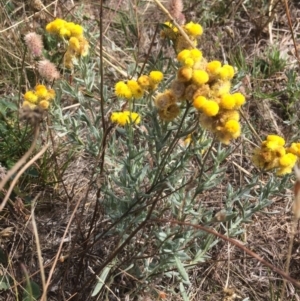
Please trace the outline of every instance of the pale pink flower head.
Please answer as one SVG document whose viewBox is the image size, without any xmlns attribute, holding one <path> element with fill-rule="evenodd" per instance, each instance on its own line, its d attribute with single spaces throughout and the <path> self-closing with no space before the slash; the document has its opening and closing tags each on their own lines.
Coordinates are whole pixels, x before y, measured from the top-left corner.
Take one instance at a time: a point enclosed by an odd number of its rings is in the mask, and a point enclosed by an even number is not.
<svg viewBox="0 0 300 301">
<path fill-rule="evenodd" d="M 33 32 L 29 32 L 31 33 L 26 34 L 24 38 L 26 45 L 33 56 L 41 56 L 42 54 L 43 46 L 42 37 L 39 35 Z"/>
<path fill-rule="evenodd" d="M 55 65 L 48 60 L 46 59 L 45 59 L 38 62 L 38 70 L 41 76 L 45 79 L 49 81 L 52 81 L 57 79 L 61 76 L 60 75 Z"/>
<path fill-rule="evenodd" d="M 185 17 L 182 12 L 183 10 L 183 4 L 182 0 L 169 0 L 168 7 L 169 12 L 173 18 L 175 18 L 177 22 L 181 25 L 185 24 Z"/>
</svg>

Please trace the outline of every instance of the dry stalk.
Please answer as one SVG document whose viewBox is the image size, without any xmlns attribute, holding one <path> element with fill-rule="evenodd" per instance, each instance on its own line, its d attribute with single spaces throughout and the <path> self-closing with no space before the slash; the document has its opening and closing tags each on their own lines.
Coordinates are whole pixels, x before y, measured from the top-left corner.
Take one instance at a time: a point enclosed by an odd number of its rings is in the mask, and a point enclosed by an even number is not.
<svg viewBox="0 0 300 301">
<path fill-rule="evenodd" d="M 67 236 L 68 231 L 77 211 L 78 207 L 81 202 L 82 198 L 80 198 L 77 202 L 77 203 L 73 211 L 69 221 L 67 225 L 61 240 L 57 253 L 50 271 L 49 270 L 49 275 L 46 283 L 44 287 L 43 288 L 43 292 L 42 296 L 40 300 L 43 301 L 47 301 L 47 290 L 50 284 L 52 276 L 56 266 L 59 259 L 63 244 L 65 240 L 66 234 Z"/>
<path fill-rule="evenodd" d="M 0 211 L 3 209 L 14 187 L 20 177 L 38 158 L 42 156 L 43 153 L 47 150 L 48 146 L 49 145 L 45 145 L 41 150 L 41 151 L 36 154 L 29 162 L 24 165 L 24 166 L 17 174 L 14 178 L 2 202 L 0 207 Z"/>
<path fill-rule="evenodd" d="M 38 259 L 40 267 L 40 271 L 43 289 L 45 289 L 46 285 L 45 278 L 45 273 L 43 263 L 41 248 L 39 238 L 37 226 L 35 220 L 34 211 L 36 202 L 39 197 L 41 193 L 40 191 L 34 199 L 31 206 L 31 217 L 33 232 L 35 237 L 37 252 Z"/>
</svg>

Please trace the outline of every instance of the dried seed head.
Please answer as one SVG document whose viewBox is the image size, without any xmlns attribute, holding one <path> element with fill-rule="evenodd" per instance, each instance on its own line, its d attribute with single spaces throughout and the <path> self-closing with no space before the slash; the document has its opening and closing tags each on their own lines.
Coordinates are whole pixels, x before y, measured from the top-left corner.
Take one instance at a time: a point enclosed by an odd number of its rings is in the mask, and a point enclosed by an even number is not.
<svg viewBox="0 0 300 301">
<path fill-rule="evenodd" d="M 185 17 L 182 13 L 183 9 L 183 4 L 182 0 L 170 0 L 169 3 L 168 8 L 169 12 L 174 19 L 181 25 L 183 25 L 185 22 Z"/>
<path fill-rule="evenodd" d="M 28 106 L 24 106 L 26 107 L 22 107 L 20 111 L 20 117 L 21 119 L 26 121 L 32 125 L 32 126 L 36 126 L 42 121 L 45 110 L 44 110 L 38 106 L 37 106 L 33 109 L 32 109 Z"/>
<path fill-rule="evenodd" d="M 26 45 L 33 56 L 41 56 L 42 54 L 43 46 L 42 37 L 39 35 L 33 32 L 29 32 L 31 33 L 26 34 L 24 38 L 25 42 Z"/>
<path fill-rule="evenodd" d="M 41 76 L 45 79 L 49 81 L 52 81 L 57 79 L 61 76 L 60 75 L 55 65 L 48 60 L 44 59 L 46 60 L 39 61 L 38 64 L 38 70 Z"/>
<path fill-rule="evenodd" d="M 43 4 L 40 0 L 32 0 L 31 3 L 32 8 L 36 10 L 40 10 L 43 9 L 44 5 Z"/>
</svg>

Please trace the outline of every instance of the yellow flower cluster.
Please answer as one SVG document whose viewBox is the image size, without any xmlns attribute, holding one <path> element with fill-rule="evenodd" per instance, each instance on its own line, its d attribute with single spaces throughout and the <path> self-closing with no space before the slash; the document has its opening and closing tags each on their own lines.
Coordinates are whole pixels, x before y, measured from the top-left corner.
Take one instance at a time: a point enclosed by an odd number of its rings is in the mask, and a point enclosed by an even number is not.
<svg viewBox="0 0 300 301">
<path fill-rule="evenodd" d="M 202 52 L 197 49 L 184 49 L 178 53 L 177 58 L 181 65 L 177 72 L 177 77 L 171 84 L 170 89 L 165 90 L 163 93 L 158 94 L 155 100 L 155 104 L 158 109 L 161 119 L 167 121 L 171 121 L 178 116 L 180 112 L 179 105 L 181 101 L 188 100 L 200 112 L 200 124 L 214 133 L 219 140 L 225 144 L 229 144 L 231 140 L 240 136 L 241 130 L 239 122 L 239 114 L 238 110 L 245 102 L 245 97 L 240 93 L 236 93 L 230 94 L 231 82 L 235 72 L 233 67 L 227 64 L 223 65 L 220 61 L 215 61 L 207 62 L 203 56 Z"/>
<path fill-rule="evenodd" d="M 35 91 L 27 91 L 24 95 L 24 100 L 22 106 L 24 107 L 28 107 L 32 109 L 33 109 L 38 106 L 39 107 L 46 110 L 49 106 L 51 101 L 55 98 L 55 91 L 52 89 L 48 89 L 43 85 L 37 85 L 34 90 Z"/>
<path fill-rule="evenodd" d="M 276 170 L 276 175 L 283 175 L 291 173 L 292 169 L 300 156 L 300 143 L 294 143 L 289 147 L 285 148 L 285 141 L 282 137 L 275 135 L 268 135 L 265 141 L 263 141 L 260 147 L 254 150 L 253 158 L 253 163 L 259 168 L 266 170 Z"/>
<path fill-rule="evenodd" d="M 46 29 L 49 33 L 57 35 L 64 39 L 68 39 L 68 47 L 66 52 L 64 56 L 64 64 L 66 68 L 73 69 L 73 60 L 79 57 L 88 55 L 89 43 L 85 38 L 83 34 L 83 28 L 79 25 L 72 22 L 68 22 L 62 19 L 55 19 L 55 20 L 47 24 Z"/>
<path fill-rule="evenodd" d="M 179 52 L 184 49 L 187 49 L 192 48 L 191 46 L 181 34 L 177 27 L 172 23 L 170 22 L 165 22 L 164 24 L 164 28 L 161 32 L 161 37 L 164 38 L 168 38 L 173 41 L 176 51 Z M 195 48 L 197 45 L 197 39 L 202 35 L 203 31 L 203 29 L 201 25 L 197 23 L 191 22 L 188 23 L 183 25 L 182 24 L 182 28 L 188 36 L 192 42 Z"/>
<path fill-rule="evenodd" d="M 125 111 L 121 112 L 113 112 L 110 118 L 112 122 L 116 123 L 121 126 L 126 126 L 124 125 L 132 123 L 136 124 L 139 124 L 141 120 L 141 118 L 139 114 L 135 112 Z"/>
<path fill-rule="evenodd" d="M 149 75 L 142 75 L 137 79 L 139 80 L 128 80 L 127 82 L 121 81 L 117 82 L 115 86 L 115 93 L 117 97 L 122 97 L 127 99 L 130 100 L 133 98 L 137 99 L 142 97 L 143 96 L 145 91 L 151 91 L 155 90 L 160 82 L 162 81 L 163 77 L 163 73 L 159 71 L 151 71 Z"/>
</svg>

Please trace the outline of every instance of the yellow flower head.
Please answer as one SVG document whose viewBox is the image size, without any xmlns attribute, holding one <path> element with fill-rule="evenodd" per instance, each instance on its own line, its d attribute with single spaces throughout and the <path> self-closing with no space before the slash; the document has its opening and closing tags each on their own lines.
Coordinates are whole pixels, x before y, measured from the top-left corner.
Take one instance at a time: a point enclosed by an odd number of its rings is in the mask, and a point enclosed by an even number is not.
<svg viewBox="0 0 300 301">
<path fill-rule="evenodd" d="M 185 61 L 187 59 L 191 57 L 191 50 L 187 49 L 183 49 L 185 50 L 180 51 L 177 56 L 177 60 L 183 64 Z"/>
<path fill-rule="evenodd" d="M 209 80 L 209 76 L 207 72 L 203 70 L 194 70 L 192 75 L 192 79 L 195 84 L 200 85 L 207 83 Z"/>
<path fill-rule="evenodd" d="M 47 31 L 52 34 L 59 34 L 61 29 L 64 28 L 67 22 L 65 20 L 57 18 L 53 21 L 47 24 L 46 27 L 46 31 Z"/>
<path fill-rule="evenodd" d="M 278 176 L 282 176 L 288 174 L 292 172 L 292 167 L 288 166 L 289 167 L 282 167 L 277 170 L 276 175 Z"/>
<path fill-rule="evenodd" d="M 63 38 L 69 38 L 71 36 L 71 32 L 65 27 L 63 27 L 60 29 L 58 34 Z"/>
<path fill-rule="evenodd" d="M 130 89 L 126 83 L 122 81 L 120 81 L 116 83 L 115 88 L 115 93 L 117 97 L 123 97 L 127 99 L 131 99 L 132 97 L 132 93 Z"/>
<path fill-rule="evenodd" d="M 196 37 L 202 35 L 203 31 L 203 29 L 201 25 L 193 22 L 190 22 L 184 25 L 184 29 L 186 30 L 187 34 L 193 37 Z"/>
<path fill-rule="evenodd" d="M 187 58 L 184 62 L 184 66 L 189 67 L 193 67 L 195 62 L 194 61 L 192 58 Z"/>
<path fill-rule="evenodd" d="M 127 116 L 127 123 L 131 123 L 131 122 L 135 124 L 139 124 L 141 120 L 141 118 L 139 114 L 135 112 L 126 111 L 122 112 Z"/>
<path fill-rule="evenodd" d="M 77 37 L 77 38 L 82 36 L 83 34 L 83 30 L 82 26 L 79 25 L 72 22 L 68 22 L 66 28 L 67 26 L 67 28 L 70 32 L 72 37 Z"/>
<path fill-rule="evenodd" d="M 116 123 L 119 117 L 120 113 L 121 112 L 114 112 L 112 113 L 110 118 L 112 122 Z"/>
<path fill-rule="evenodd" d="M 47 100 L 41 100 L 38 105 L 40 105 L 38 106 L 45 110 L 47 110 L 48 109 L 50 104 L 49 103 Z"/>
<path fill-rule="evenodd" d="M 76 53 L 80 56 L 84 57 L 88 55 L 89 49 L 89 44 L 87 40 L 82 36 L 76 38 L 78 38 L 80 48 L 78 52 Z"/>
<path fill-rule="evenodd" d="M 149 75 L 149 77 L 152 82 L 152 83 L 156 84 L 160 83 L 163 79 L 163 73 L 159 71 L 151 71 Z"/>
<path fill-rule="evenodd" d="M 80 45 L 79 40 L 75 37 L 71 37 L 69 40 L 69 45 L 70 49 L 76 52 L 76 53 L 80 51 Z"/>
<path fill-rule="evenodd" d="M 125 124 L 133 123 L 135 124 L 139 124 L 141 120 L 140 115 L 137 113 L 135 112 L 125 111 L 123 112 L 113 112 L 110 118 L 112 122 L 119 124 L 121 126 L 125 126 Z"/>
<path fill-rule="evenodd" d="M 268 135 L 266 141 L 269 142 L 275 142 L 276 144 L 280 146 L 284 146 L 285 144 L 285 142 L 284 138 L 281 137 L 277 135 Z"/>
<path fill-rule="evenodd" d="M 203 56 L 201 51 L 195 48 L 196 49 L 191 49 L 190 52 L 190 56 L 194 61 L 198 61 L 202 59 Z"/>
<path fill-rule="evenodd" d="M 35 88 L 35 95 L 37 95 L 39 99 L 42 99 L 46 97 L 48 93 L 48 92 L 47 88 L 43 85 L 37 85 Z"/>
<path fill-rule="evenodd" d="M 193 69 L 189 67 L 181 67 L 177 72 L 177 79 L 181 82 L 187 82 L 192 78 L 193 74 Z"/>
<path fill-rule="evenodd" d="M 63 60 L 64 66 L 69 69 L 73 69 L 74 66 L 73 61 L 75 58 L 75 57 L 69 49 L 68 49 L 65 54 Z"/>
<path fill-rule="evenodd" d="M 218 76 L 223 80 L 231 80 L 234 76 L 234 68 L 232 66 L 228 65 L 222 65 L 224 66 L 220 68 Z"/>
<path fill-rule="evenodd" d="M 294 166 L 297 161 L 297 156 L 291 153 L 288 153 L 286 154 L 279 159 L 279 163 L 281 167 L 292 167 L 290 168 L 294 167 Z"/>
<path fill-rule="evenodd" d="M 232 95 L 228 94 L 225 94 L 221 96 L 220 103 L 219 102 L 220 107 L 224 109 L 231 110 L 235 107 L 236 104 L 235 99 Z"/>
<path fill-rule="evenodd" d="M 199 96 L 195 98 L 193 102 L 193 106 L 198 110 L 201 110 L 206 102 L 208 101 L 206 97 L 202 96 Z"/>
<path fill-rule="evenodd" d="M 35 104 L 38 102 L 38 96 L 34 93 L 36 92 L 31 91 L 27 91 L 24 95 L 24 100 L 30 103 Z"/>
<path fill-rule="evenodd" d="M 241 131 L 239 122 L 235 120 L 230 120 L 225 123 L 224 128 L 226 131 L 226 132 L 230 133 L 233 138 L 236 138 L 240 136 Z"/>
<path fill-rule="evenodd" d="M 219 74 L 219 73 L 221 69 L 221 62 L 219 61 L 211 61 L 210 63 L 209 61 L 206 67 L 207 72 L 211 73 L 211 74 L 215 75 Z"/>
<path fill-rule="evenodd" d="M 211 100 L 207 100 L 203 105 L 201 109 L 205 115 L 210 116 L 208 117 L 216 116 L 218 114 L 219 110 L 219 106 L 215 101 Z"/>
<path fill-rule="evenodd" d="M 234 97 L 235 101 L 235 108 L 238 109 L 246 102 L 245 96 L 242 94 L 238 92 L 233 94 L 232 93 L 232 97 Z"/>
<path fill-rule="evenodd" d="M 140 86 L 136 80 L 128 80 L 127 82 L 127 86 L 128 86 L 131 92 L 133 97 L 136 98 L 141 98 L 143 96 L 144 92 L 144 91 L 141 86 Z"/>
<path fill-rule="evenodd" d="M 150 86 L 150 80 L 149 76 L 145 75 L 141 75 L 138 79 L 137 81 L 140 86 L 145 89 L 148 89 Z"/>
<path fill-rule="evenodd" d="M 287 150 L 288 153 L 291 153 L 299 157 L 300 157 L 300 143 L 292 143 L 292 144 Z"/>
</svg>

